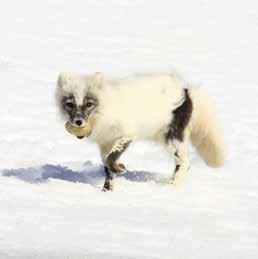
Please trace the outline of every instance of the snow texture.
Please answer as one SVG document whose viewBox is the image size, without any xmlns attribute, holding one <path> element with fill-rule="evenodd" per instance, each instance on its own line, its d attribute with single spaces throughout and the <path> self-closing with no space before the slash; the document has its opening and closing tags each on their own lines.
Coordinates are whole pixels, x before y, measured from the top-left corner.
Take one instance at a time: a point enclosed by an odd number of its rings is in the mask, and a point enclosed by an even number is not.
<svg viewBox="0 0 258 259">
<path fill-rule="evenodd" d="M 33 1 L 9 0 L 2 3 L 0 10 L 0 73 L 1 77 L 0 144 L 0 258 L 142 258 L 255 259 L 258 255 L 258 125 L 257 94 L 258 79 L 257 75 L 258 59 L 258 4 L 257 0 L 221 1 L 195 0 L 134 1 L 124 0 L 95 1 L 91 0 L 65 1 L 57 0 Z M 191 149 L 192 165 L 180 186 L 174 187 L 166 183 L 174 166 L 172 160 L 162 148 L 152 143 L 142 142 L 133 144 L 121 159 L 129 170 L 115 179 L 115 192 L 105 193 L 100 191 L 105 178 L 97 147 L 92 143 L 74 138 L 65 131 L 63 122 L 58 118 L 54 98 L 54 92 L 57 75 L 61 71 L 72 71 L 82 73 L 103 72 L 108 76 L 121 77 L 135 73 L 150 72 L 167 72 L 177 69 L 191 84 L 200 85 L 207 90 L 216 102 L 219 117 L 229 150 L 229 157 L 223 169 L 209 169 Z"/>
</svg>

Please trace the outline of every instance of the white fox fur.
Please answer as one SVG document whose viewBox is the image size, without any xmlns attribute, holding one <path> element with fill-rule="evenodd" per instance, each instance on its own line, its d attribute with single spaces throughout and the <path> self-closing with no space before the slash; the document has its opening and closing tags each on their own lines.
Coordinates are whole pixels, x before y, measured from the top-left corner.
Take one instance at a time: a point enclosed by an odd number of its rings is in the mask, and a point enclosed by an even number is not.
<svg viewBox="0 0 258 259">
<path fill-rule="evenodd" d="M 213 106 L 208 98 L 201 89 L 189 89 L 189 94 L 193 108 L 189 123 L 186 126 L 183 133 L 183 140 L 173 139 L 166 140 L 165 136 L 168 131 L 168 127 L 173 123 L 173 112 L 185 102 L 184 82 L 175 74 L 154 75 L 138 76 L 131 78 L 119 80 L 105 80 L 100 72 L 92 76 L 81 77 L 68 73 L 61 73 L 58 80 L 57 95 L 57 100 L 62 112 L 67 118 L 67 120 L 71 120 L 63 107 L 62 98 L 70 96 L 73 96 L 76 107 L 84 107 L 84 98 L 89 94 L 95 98 L 96 106 L 86 119 L 81 116 L 83 123 L 94 117 L 94 123 L 92 132 L 89 138 L 93 141 L 97 142 L 100 148 L 102 160 L 107 169 L 107 175 L 104 189 L 112 189 L 112 177 L 109 177 L 108 168 L 111 172 L 111 162 L 114 166 L 116 161 L 129 144 L 129 143 L 138 139 L 147 139 L 159 142 L 165 145 L 175 156 L 175 162 L 180 167 L 171 178 L 174 182 L 178 174 L 187 170 L 189 166 L 188 149 L 189 139 L 191 139 L 198 152 L 209 166 L 217 167 L 222 166 L 225 160 L 225 147 L 220 133 L 218 129 Z M 111 161 L 111 157 L 116 158 Z"/>
<path fill-rule="evenodd" d="M 167 125 L 171 120 L 171 112 L 173 108 L 178 106 L 183 96 L 182 87 L 180 82 L 176 77 L 164 76 L 148 77 L 129 79 L 118 81 L 112 81 L 106 82 L 102 90 L 99 94 L 102 105 L 100 114 L 98 118 L 98 122 L 93 132 L 92 137 L 95 141 L 102 143 L 109 142 L 112 138 L 114 139 L 125 136 L 133 140 L 142 139 L 158 140 L 163 141 L 159 138 L 163 138 Z"/>
</svg>

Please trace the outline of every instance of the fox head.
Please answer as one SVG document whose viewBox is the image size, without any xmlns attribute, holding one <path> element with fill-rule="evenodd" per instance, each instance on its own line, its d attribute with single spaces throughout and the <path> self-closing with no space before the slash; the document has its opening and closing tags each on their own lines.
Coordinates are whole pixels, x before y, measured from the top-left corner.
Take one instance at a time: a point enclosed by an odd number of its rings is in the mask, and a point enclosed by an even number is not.
<svg viewBox="0 0 258 259">
<path fill-rule="evenodd" d="M 59 76 L 57 82 L 56 97 L 57 103 L 60 109 L 63 118 L 71 124 L 76 127 L 84 127 L 88 123 L 93 124 L 99 111 L 100 105 L 100 100 L 99 95 L 101 90 L 103 86 L 103 77 L 102 73 L 97 72 L 92 76 L 83 77 L 70 73 L 62 72 Z M 94 126 L 90 124 L 91 128 Z"/>
</svg>

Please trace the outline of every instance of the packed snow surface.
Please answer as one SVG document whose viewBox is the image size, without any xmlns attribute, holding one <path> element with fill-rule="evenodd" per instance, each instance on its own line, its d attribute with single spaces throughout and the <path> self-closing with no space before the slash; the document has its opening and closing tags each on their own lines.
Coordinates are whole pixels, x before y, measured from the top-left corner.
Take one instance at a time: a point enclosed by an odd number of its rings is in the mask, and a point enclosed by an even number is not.
<svg viewBox="0 0 258 259">
<path fill-rule="evenodd" d="M 257 0 L 233 1 L 183 0 L 167 1 L 141 0 L 135 1 L 123 0 L 95 1 L 91 0 L 71 1 L 52 0 L 38 1 L 9 1 L 2 2 L 0 12 L 0 75 L 1 79 L 0 144 L 0 258 L 134 258 L 217 259 L 258 258 L 258 113 L 257 104 L 258 82 L 258 4 Z M 122 158 L 129 171 L 115 179 L 115 192 L 101 193 L 104 175 L 97 146 L 85 140 L 78 140 L 65 131 L 63 122 L 58 117 L 54 99 L 54 92 L 57 75 L 61 71 L 72 71 L 82 73 L 102 71 L 109 77 L 121 77 L 140 72 L 169 72 L 176 69 L 191 84 L 200 85 L 208 91 L 217 104 L 218 117 L 225 136 L 229 152 L 227 163 L 223 169 L 211 169 L 191 150 L 192 166 L 179 186 L 173 187 L 166 183 L 173 170 L 173 161 L 161 147 L 152 143 L 142 142 L 133 144 Z"/>
</svg>

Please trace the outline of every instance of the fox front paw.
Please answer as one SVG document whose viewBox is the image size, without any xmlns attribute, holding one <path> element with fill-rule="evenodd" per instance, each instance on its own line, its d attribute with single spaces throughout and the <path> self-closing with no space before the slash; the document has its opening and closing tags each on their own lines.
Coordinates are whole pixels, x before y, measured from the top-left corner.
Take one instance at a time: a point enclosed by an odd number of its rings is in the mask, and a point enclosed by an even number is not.
<svg viewBox="0 0 258 259">
<path fill-rule="evenodd" d="M 113 183 L 109 181 L 110 182 L 105 182 L 103 187 L 102 190 L 103 192 L 112 191 L 113 191 Z"/>
<path fill-rule="evenodd" d="M 114 169 L 114 173 L 119 173 L 117 174 L 122 173 L 126 171 L 125 165 L 121 163 L 117 164 L 115 162 L 115 165 L 113 166 L 115 170 Z"/>
<path fill-rule="evenodd" d="M 110 171 L 116 174 L 122 173 L 126 171 L 126 169 L 124 165 L 125 164 L 119 163 L 118 163 L 112 162 L 114 163 L 109 163 L 108 167 Z"/>
</svg>

